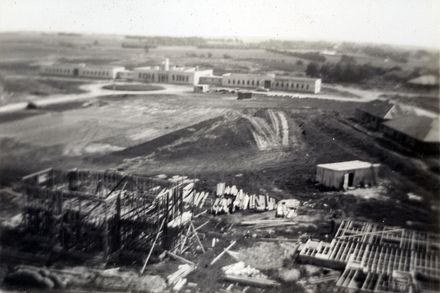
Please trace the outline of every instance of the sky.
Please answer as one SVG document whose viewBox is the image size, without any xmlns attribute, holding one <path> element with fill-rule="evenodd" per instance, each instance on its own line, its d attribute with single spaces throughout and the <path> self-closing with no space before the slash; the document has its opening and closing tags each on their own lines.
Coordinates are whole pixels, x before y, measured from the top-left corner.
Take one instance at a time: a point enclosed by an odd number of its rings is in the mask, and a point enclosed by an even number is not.
<svg viewBox="0 0 440 293">
<path fill-rule="evenodd" d="M 261 0 L 112 0 L 0 0 L 0 31 L 33 31 L 126 34 L 156 36 L 160 35 L 179 36 L 270 38 L 296 40 L 315 40 L 346 41 L 419 46 L 423 47 L 440 48 L 440 0 Z"/>
</svg>

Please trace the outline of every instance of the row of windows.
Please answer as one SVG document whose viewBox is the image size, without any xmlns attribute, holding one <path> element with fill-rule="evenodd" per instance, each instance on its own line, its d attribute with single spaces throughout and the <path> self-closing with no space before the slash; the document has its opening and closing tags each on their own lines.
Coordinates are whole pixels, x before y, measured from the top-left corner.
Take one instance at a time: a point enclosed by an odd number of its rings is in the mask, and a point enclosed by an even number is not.
<svg viewBox="0 0 440 293">
<path fill-rule="evenodd" d="M 189 76 L 179 75 L 172 75 L 171 77 L 172 81 L 184 81 L 188 82 L 189 80 Z M 154 80 L 154 74 L 146 73 L 139 73 L 139 78 L 147 79 L 152 80 Z"/>
<path fill-rule="evenodd" d="M 289 89 L 288 88 L 294 89 L 292 88 L 301 89 L 307 89 L 307 91 L 310 87 L 309 84 L 301 84 L 295 83 L 297 84 L 292 83 L 276 82 L 275 85 L 275 87 L 285 88 Z"/>
<path fill-rule="evenodd" d="M 154 74 L 146 73 L 139 73 L 139 78 L 148 79 L 149 79 L 153 80 L 154 78 Z"/>
<path fill-rule="evenodd" d="M 53 68 L 52 68 L 48 68 L 47 67 L 46 72 L 51 73 L 66 73 L 66 74 L 70 73 L 70 69 Z"/>
<path fill-rule="evenodd" d="M 96 76 L 110 76 L 109 72 L 105 71 L 91 71 L 85 70 L 81 72 L 82 74 Z"/>
<path fill-rule="evenodd" d="M 246 85 L 258 86 L 260 85 L 260 81 L 258 79 L 257 81 L 251 80 L 253 81 L 247 80 L 248 81 L 242 80 L 228 80 L 228 84 L 231 84 L 236 85 L 234 84 L 240 85 L 244 85 L 248 84 Z"/>
<path fill-rule="evenodd" d="M 180 75 L 172 75 L 172 80 L 175 81 L 173 80 L 180 81 L 184 81 L 188 82 L 189 81 L 189 77 L 188 76 Z"/>
</svg>

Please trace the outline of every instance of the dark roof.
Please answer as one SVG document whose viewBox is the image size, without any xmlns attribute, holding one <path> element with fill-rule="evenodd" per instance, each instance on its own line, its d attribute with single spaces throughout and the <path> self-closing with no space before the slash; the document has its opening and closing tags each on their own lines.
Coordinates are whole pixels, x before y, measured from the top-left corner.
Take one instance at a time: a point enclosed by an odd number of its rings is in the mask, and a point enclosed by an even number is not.
<svg viewBox="0 0 440 293">
<path fill-rule="evenodd" d="M 423 142 L 429 142 L 440 143 L 440 135 L 439 131 L 440 117 L 433 118 L 424 116 L 405 116 L 391 120 L 384 123 L 385 126 L 392 129 Z"/>
<path fill-rule="evenodd" d="M 373 101 L 366 103 L 360 107 L 358 109 L 373 116 L 378 117 L 384 119 L 387 114 L 394 106 L 395 105 L 387 101 L 379 100 L 373 100 Z"/>
</svg>

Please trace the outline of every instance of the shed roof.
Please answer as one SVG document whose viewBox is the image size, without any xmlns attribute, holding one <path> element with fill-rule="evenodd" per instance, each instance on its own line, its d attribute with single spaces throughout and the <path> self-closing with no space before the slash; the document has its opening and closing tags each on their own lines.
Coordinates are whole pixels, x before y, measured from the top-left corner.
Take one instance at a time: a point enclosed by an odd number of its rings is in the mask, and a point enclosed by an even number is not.
<svg viewBox="0 0 440 293">
<path fill-rule="evenodd" d="M 369 102 L 358 108 L 358 109 L 371 115 L 377 117 L 384 119 L 387 114 L 387 113 L 396 105 L 384 100 L 374 100 Z"/>
<path fill-rule="evenodd" d="M 361 169 L 370 168 L 375 166 L 379 164 L 374 164 L 367 162 L 358 160 L 354 160 L 352 161 L 348 161 L 332 163 L 324 164 L 319 164 L 317 165 L 318 167 L 332 170 L 337 171 L 345 171 L 357 169 Z"/>
<path fill-rule="evenodd" d="M 439 131 L 440 117 L 433 118 L 425 116 L 405 116 L 388 121 L 384 123 L 385 126 L 392 129 L 411 137 L 424 142 L 429 142 L 440 143 L 440 133 Z"/>
<path fill-rule="evenodd" d="M 407 82 L 414 85 L 433 86 L 438 85 L 439 83 L 439 77 L 434 75 L 424 75 L 410 80 Z"/>
</svg>

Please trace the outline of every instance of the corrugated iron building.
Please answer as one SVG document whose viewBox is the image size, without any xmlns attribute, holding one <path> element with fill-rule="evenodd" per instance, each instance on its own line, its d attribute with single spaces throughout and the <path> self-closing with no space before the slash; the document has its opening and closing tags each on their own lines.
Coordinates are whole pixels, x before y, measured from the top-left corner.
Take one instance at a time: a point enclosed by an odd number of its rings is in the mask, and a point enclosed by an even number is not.
<svg viewBox="0 0 440 293">
<path fill-rule="evenodd" d="M 367 186 L 365 185 L 371 186 L 377 184 L 378 175 L 380 164 L 375 164 L 363 161 L 355 160 L 353 161 L 349 161 L 317 165 L 316 181 L 327 187 L 339 189 L 346 189 L 350 187 Z"/>
</svg>

